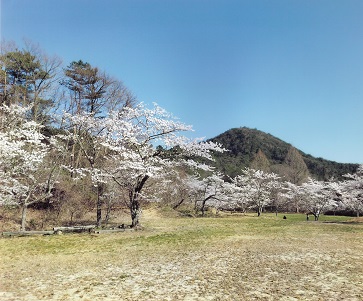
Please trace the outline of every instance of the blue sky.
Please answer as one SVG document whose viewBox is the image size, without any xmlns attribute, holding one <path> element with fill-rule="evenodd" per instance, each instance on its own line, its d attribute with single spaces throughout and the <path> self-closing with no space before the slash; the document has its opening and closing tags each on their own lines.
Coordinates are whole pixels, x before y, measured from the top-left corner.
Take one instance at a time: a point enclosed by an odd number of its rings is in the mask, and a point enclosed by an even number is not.
<svg viewBox="0 0 363 301">
<path fill-rule="evenodd" d="M 195 129 L 193 136 L 211 138 L 231 128 L 245 126 L 265 131 L 314 156 L 340 162 L 363 163 L 363 0 L 252 0 L 248 1 L 214 0 L 1 0 L 1 38 L 6 41 L 13 40 L 21 47 L 25 38 L 37 43 L 50 55 L 58 54 L 67 66 L 72 61 L 81 59 L 101 68 L 124 82 L 140 100 L 146 103 L 156 102 Z"/>
</svg>

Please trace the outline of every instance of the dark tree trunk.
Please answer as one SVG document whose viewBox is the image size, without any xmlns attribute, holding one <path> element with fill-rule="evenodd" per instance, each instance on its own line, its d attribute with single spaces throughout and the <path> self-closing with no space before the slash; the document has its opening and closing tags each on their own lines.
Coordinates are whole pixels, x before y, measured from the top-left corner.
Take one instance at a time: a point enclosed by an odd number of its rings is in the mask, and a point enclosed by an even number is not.
<svg viewBox="0 0 363 301">
<path fill-rule="evenodd" d="M 72 210 L 70 218 L 70 224 L 73 225 L 73 219 L 74 213 Z"/>
<path fill-rule="evenodd" d="M 208 200 L 216 198 L 215 197 L 215 195 L 211 195 L 209 196 L 202 201 L 202 206 L 201 208 L 202 216 L 206 215 L 205 214 L 206 204 Z"/>
<path fill-rule="evenodd" d="M 98 228 L 101 227 L 102 221 L 101 222 L 102 216 L 102 210 L 100 206 L 99 202 L 97 202 L 97 217 L 96 224 Z"/>
<path fill-rule="evenodd" d="M 172 207 L 174 210 L 178 208 L 184 201 L 186 199 L 182 198 L 177 204 Z"/>
<path fill-rule="evenodd" d="M 97 188 L 97 205 L 96 203 L 97 209 L 97 211 L 96 224 L 99 229 L 101 227 L 102 219 L 102 199 L 101 201 L 102 187 L 101 188 L 100 183 L 98 183 Z"/>
<path fill-rule="evenodd" d="M 138 226 L 139 224 L 139 220 L 141 211 L 140 208 L 140 204 L 138 200 L 136 199 L 134 199 L 131 204 L 130 209 L 131 216 L 132 222 L 131 227 L 133 228 Z"/>
<path fill-rule="evenodd" d="M 262 208 L 260 207 L 258 207 L 257 210 L 258 217 L 260 217 L 262 212 Z"/>
<path fill-rule="evenodd" d="M 203 218 L 205 214 L 205 207 L 206 201 L 205 199 L 202 203 L 201 210 Z"/>
<path fill-rule="evenodd" d="M 140 181 L 137 184 L 134 190 L 129 192 L 130 204 L 130 211 L 132 222 L 131 227 L 133 228 L 138 226 L 139 224 L 139 220 L 141 212 L 140 203 L 140 194 L 145 184 L 149 177 L 148 175 L 144 175 Z"/>
</svg>

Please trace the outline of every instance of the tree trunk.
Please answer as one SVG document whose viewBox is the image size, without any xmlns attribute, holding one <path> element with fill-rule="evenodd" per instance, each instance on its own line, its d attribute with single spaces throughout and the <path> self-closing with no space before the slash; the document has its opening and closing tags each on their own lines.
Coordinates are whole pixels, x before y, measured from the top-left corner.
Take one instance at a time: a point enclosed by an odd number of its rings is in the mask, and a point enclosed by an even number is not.
<svg viewBox="0 0 363 301">
<path fill-rule="evenodd" d="M 139 224 L 139 218 L 141 213 L 139 201 L 137 199 L 133 199 L 131 202 L 130 210 L 132 222 L 131 227 L 134 228 L 138 226 Z"/>
<path fill-rule="evenodd" d="M 22 205 L 22 210 L 21 225 L 21 231 L 25 231 L 26 229 L 25 230 L 26 224 L 26 219 L 27 209 L 27 205 L 25 204 Z"/>
<path fill-rule="evenodd" d="M 142 190 L 145 184 L 149 177 L 149 175 L 144 175 L 140 181 L 139 180 L 134 190 L 129 192 L 130 204 L 130 210 L 132 222 L 131 227 L 133 228 L 138 226 L 139 224 L 139 220 L 141 213 L 140 202 L 139 198 Z"/>
<path fill-rule="evenodd" d="M 106 213 L 104 221 L 105 224 L 108 224 L 110 218 L 112 207 L 112 201 L 109 199 L 107 203 Z"/>
<path fill-rule="evenodd" d="M 98 228 L 100 228 L 102 223 L 102 210 L 100 206 L 99 202 L 97 202 L 97 213 L 96 224 Z"/>
<path fill-rule="evenodd" d="M 257 210 L 258 217 L 260 217 L 262 210 L 262 208 L 260 207 L 258 207 Z"/>
<path fill-rule="evenodd" d="M 198 213 L 198 200 L 195 200 L 194 203 L 194 209 L 195 213 Z"/>
<path fill-rule="evenodd" d="M 203 218 L 205 214 L 205 207 L 206 201 L 205 199 L 202 203 L 201 210 Z"/>
<path fill-rule="evenodd" d="M 97 205 L 96 203 L 97 209 L 97 213 L 96 222 L 97 228 L 100 228 L 101 226 L 102 220 L 102 199 L 101 201 L 102 188 L 100 184 L 101 183 L 97 183 Z"/>
<path fill-rule="evenodd" d="M 70 220 L 70 224 L 73 225 L 73 217 L 75 212 L 72 211 L 71 214 Z"/>
<path fill-rule="evenodd" d="M 179 202 L 172 207 L 175 211 L 182 203 L 183 203 L 185 199 L 183 197 Z"/>
</svg>

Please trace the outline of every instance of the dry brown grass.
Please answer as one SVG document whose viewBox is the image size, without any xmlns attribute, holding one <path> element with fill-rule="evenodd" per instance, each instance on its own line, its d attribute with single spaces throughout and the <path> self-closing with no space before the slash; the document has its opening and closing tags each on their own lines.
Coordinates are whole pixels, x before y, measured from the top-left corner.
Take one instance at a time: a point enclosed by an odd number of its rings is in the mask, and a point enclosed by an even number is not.
<svg viewBox="0 0 363 301">
<path fill-rule="evenodd" d="M 350 223 L 340 220 L 336 222 L 305 222 L 303 216 L 289 215 L 287 220 L 266 215 L 259 218 L 252 216 L 226 216 L 222 218 L 167 218 L 154 209 L 144 213 L 143 222 L 145 227 L 143 231 L 98 235 L 74 235 L 8 238 L 0 240 L 0 300 L 8 301 L 63 300 L 115 301 L 124 300 L 357 300 L 363 300 L 363 224 L 358 222 Z"/>
</svg>

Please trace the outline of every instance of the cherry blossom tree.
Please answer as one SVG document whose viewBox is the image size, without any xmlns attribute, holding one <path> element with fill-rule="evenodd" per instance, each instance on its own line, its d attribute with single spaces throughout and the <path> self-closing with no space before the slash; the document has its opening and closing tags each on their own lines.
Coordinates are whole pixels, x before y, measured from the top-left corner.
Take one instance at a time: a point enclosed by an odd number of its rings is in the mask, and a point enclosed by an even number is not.
<svg viewBox="0 0 363 301">
<path fill-rule="evenodd" d="M 201 176 L 200 174 L 196 173 L 185 172 L 185 168 L 180 171 L 180 168 L 174 169 L 170 177 L 162 179 L 163 187 L 160 192 L 164 197 L 166 194 L 173 209 L 177 209 L 181 204 L 189 202 L 194 204 L 194 208 L 196 212 L 200 211 L 203 217 L 207 208 L 215 208 L 217 212 L 222 209 L 233 210 L 240 205 L 238 197 L 239 188 L 229 181 L 225 181 L 225 176 L 217 172 L 208 172 L 208 175 Z"/>
<path fill-rule="evenodd" d="M 110 156 L 112 164 L 108 169 L 108 173 L 117 184 L 128 192 L 128 206 L 130 210 L 132 222 L 132 227 L 138 226 L 141 209 L 141 204 L 143 197 L 143 188 L 150 178 L 156 178 L 160 177 L 171 168 L 177 166 L 185 166 L 189 168 L 209 170 L 209 167 L 205 164 L 200 163 L 195 158 L 203 158 L 208 160 L 212 160 L 212 151 L 225 151 L 219 145 L 211 142 L 203 142 L 201 139 L 191 140 L 180 134 L 183 132 L 192 130 L 192 127 L 184 124 L 179 121 L 166 111 L 155 104 L 152 109 L 146 108 L 144 104 L 140 104 L 134 108 L 127 107 L 118 112 L 114 112 L 107 121 L 107 137 L 103 145 L 107 147 L 111 151 Z"/>
<path fill-rule="evenodd" d="M 197 179 L 198 181 L 198 176 L 193 173 L 189 173 L 191 171 L 185 168 L 176 167 L 171 169 L 169 174 L 167 174 L 160 179 L 157 180 L 158 186 L 154 193 L 157 197 L 161 199 L 163 203 L 169 206 L 173 209 L 176 210 L 184 204 L 189 204 L 193 201 L 192 197 L 195 193 L 195 184 Z"/>
<path fill-rule="evenodd" d="M 64 133 L 56 136 L 64 146 L 62 150 L 65 159 L 68 157 L 70 161 L 64 162 L 63 167 L 70 171 L 71 177 L 75 180 L 86 176 L 90 176 L 93 187 L 96 192 L 96 225 L 100 228 L 102 217 L 102 195 L 104 191 L 104 187 L 107 182 L 106 176 L 103 170 L 106 148 L 102 145 L 103 139 L 106 134 L 106 129 L 104 120 L 96 117 L 94 113 L 90 113 L 82 111 L 76 114 L 72 114 L 65 112 L 62 117 L 63 129 Z M 66 156 L 71 152 L 71 156 Z M 83 158 L 85 162 L 81 164 Z"/>
<path fill-rule="evenodd" d="M 348 208 L 350 208 L 355 211 L 358 217 L 360 216 L 360 212 L 363 211 L 363 165 L 360 165 L 356 173 L 352 174 L 347 174 L 344 176 L 348 179 L 340 184 L 342 184 L 342 194 L 344 202 Z"/>
<path fill-rule="evenodd" d="M 216 208 L 220 207 L 221 203 L 226 201 L 225 186 L 225 181 L 223 180 L 223 176 L 219 173 L 212 173 L 212 174 L 202 179 L 194 178 L 194 195 L 195 209 L 201 211 L 203 217 L 207 207 L 207 203 L 210 203 L 210 206 Z"/>
<path fill-rule="evenodd" d="M 90 173 L 95 182 L 106 182 L 111 179 L 123 190 L 127 192 L 128 198 L 126 203 L 129 208 L 132 221 L 132 227 L 136 227 L 139 223 L 139 219 L 141 211 L 141 202 L 145 198 L 144 189 L 150 178 L 162 177 L 172 168 L 178 166 L 184 166 L 188 168 L 210 170 L 209 166 L 199 162 L 198 158 L 212 160 L 212 151 L 225 151 L 222 147 L 212 142 L 205 142 L 200 139 L 191 140 L 180 134 L 193 128 L 180 122 L 169 113 L 155 104 L 151 110 L 142 103 L 134 107 L 124 107 L 117 111 L 112 112 L 107 116 L 101 119 L 89 113 L 84 113 L 66 117 L 72 119 L 72 124 L 77 124 L 77 129 L 86 128 L 92 140 L 93 148 L 104 149 L 101 159 L 103 164 L 96 166 L 90 163 L 95 159 L 95 152 L 88 153 L 80 146 L 89 161 L 89 168 L 71 168 L 74 172 L 81 174 Z M 83 139 L 76 131 L 70 131 L 68 135 L 74 135 L 72 141 Z"/>
<path fill-rule="evenodd" d="M 304 200 L 303 207 L 307 214 L 312 214 L 317 222 L 319 218 L 320 214 L 327 210 L 332 209 L 339 204 L 339 200 L 337 197 L 340 191 L 339 183 L 332 181 L 322 182 L 324 181 L 318 181 L 310 178 L 307 182 L 303 183 L 301 186 L 304 196 Z"/>
<path fill-rule="evenodd" d="M 21 230 L 24 231 L 26 226 L 26 215 L 28 206 L 40 201 L 51 196 L 51 192 L 54 182 L 54 168 L 50 172 L 45 170 L 50 166 L 44 167 L 44 161 L 50 149 L 49 145 L 44 142 L 45 138 L 40 132 L 41 126 L 34 121 L 30 121 L 25 118 L 31 108 L 23 108 L 17 105 L 8 106 L 4 105 L 0 107 L 0 193 L 0 200 L 1 204 L 16 205 L 22 208 Z"/>
<path fill-rule="evenodd" d="M 243 201 L 247 203 L 250 208 L 254 208 L 257 212 L 258 216 L 260 216 L 262 212 L 264 207 L 270 204 L 275 192 L 282 186 L 279 180 L 279 176 L 273 173 L 269 173 L 249 168 L 247 168 L 242 171 L 242 174 L 237 176 L 233 179 L 233 183 L 240 188 L 240 196 L 242 197 Z"/>
<path fill-rule="evenodd" d="M 300 208 L 304 207 L 304 203 L 305 197 L 306 195 L 304 190 L 301 185 L 297 185 L 288 181 L 284 183 L 284 190 L 283 197 L 287 199 L 288 205 L 291 205 L 288 207 L 293 207 L 295 212 L 298 213 L 300 212 Z"/>
</svg>

